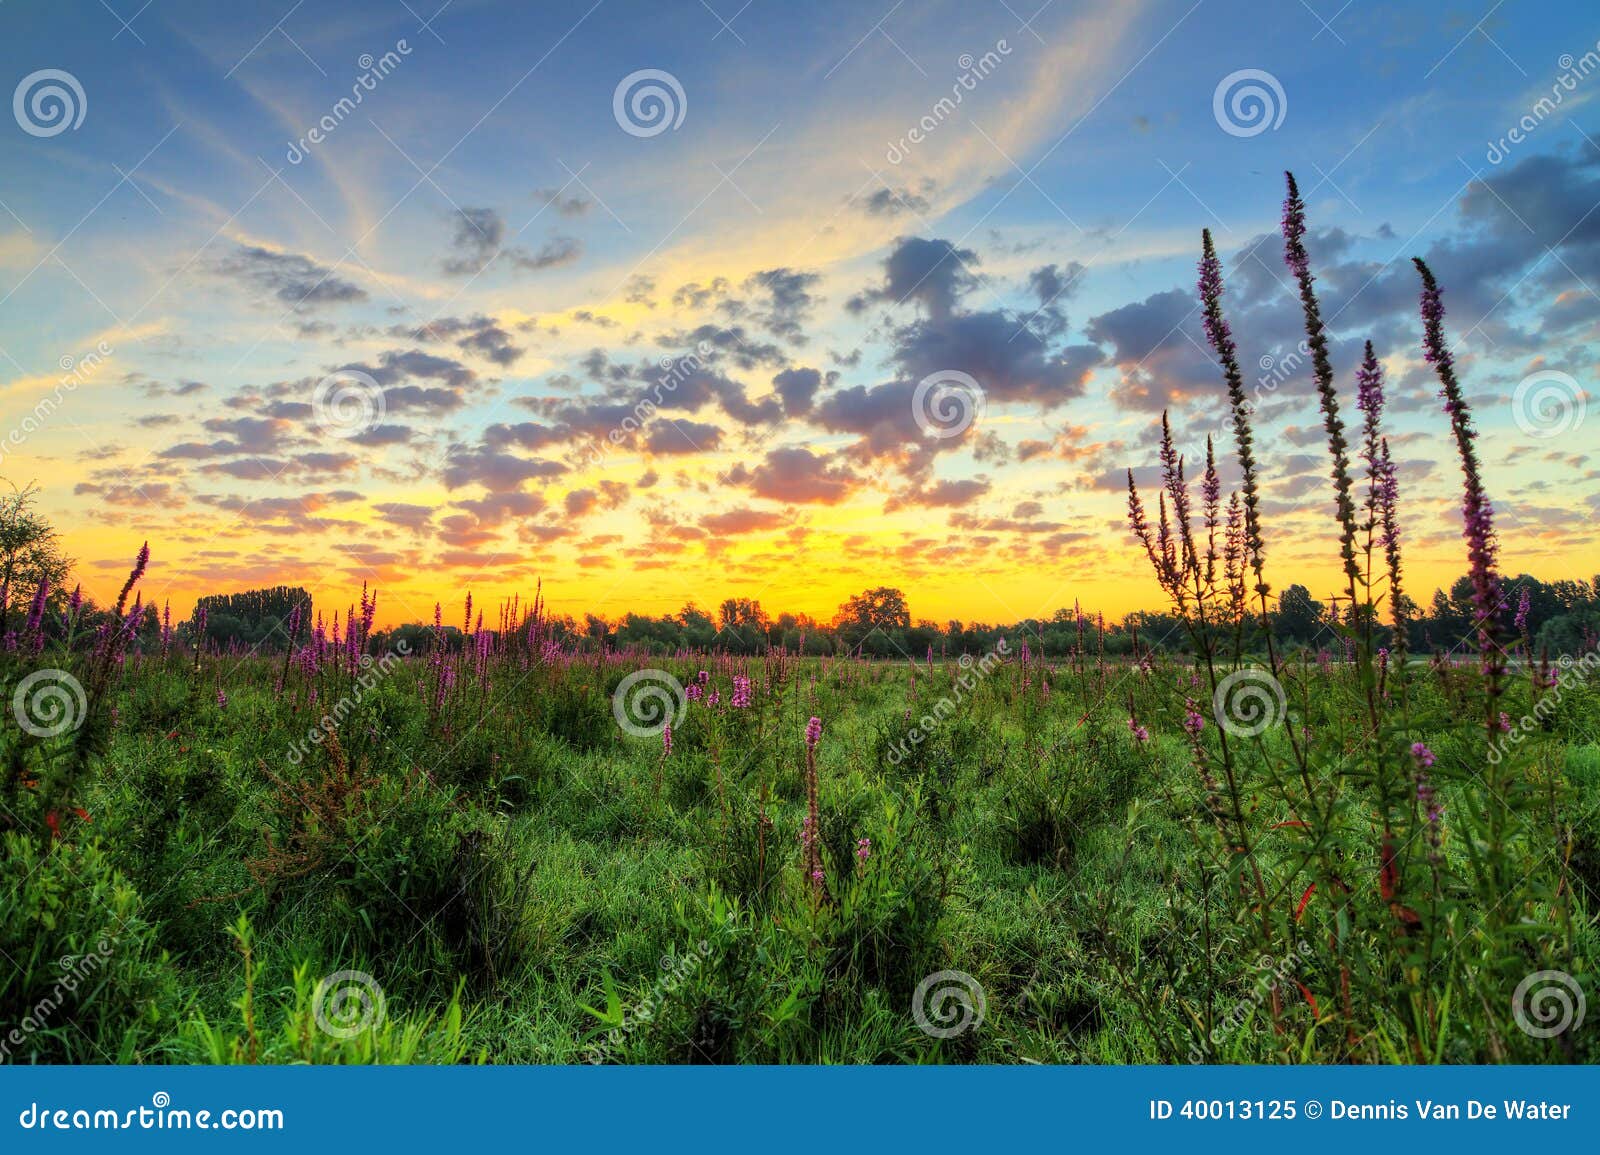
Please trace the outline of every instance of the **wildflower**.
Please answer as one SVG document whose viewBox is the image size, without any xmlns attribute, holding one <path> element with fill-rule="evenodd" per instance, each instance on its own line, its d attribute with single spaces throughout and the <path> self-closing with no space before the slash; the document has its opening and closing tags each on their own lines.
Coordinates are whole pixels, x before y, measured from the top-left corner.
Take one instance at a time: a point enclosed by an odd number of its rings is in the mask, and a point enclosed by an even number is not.
<svg viewBox="0 0 1600 1155">
<path fill-rule="evenodd" d="M 1502 669 L 1493 623 L 1501 602 L 1498 576 L 1495 571 L 1496 551 L 1492 506 L 1482 485 L 1471 416 L 1454 371 L 1453 358 L 1446 345 L 1442 324 L 1444 313 L 1441 291 L 1429 267 L 1419 258 L 1413 259 L 1422 280 L 1421 313 L 1424 323 L 1424 354 L 1441 381 L 1440 395 L 1454 435 L 1464 475 L 1463 512 L 1463 534 L 1468 546 L 1469 568 L 1485 673 L 1489 680 L 1489 700 L 1498 697 L 1498 679 Z"/>
<path fill-rule="evenodd" d="M 1137 719 L 1130 715 L 1127 721 L 1127 724 L 1136 742 L 1140 744 L 1148 743 L 1149 739 L 1149 735 L 1147 729 L 1138 723 Z"/>
<path fill-rule="evenodd" d="M 863 837 L 858 839 L 856 853 L 858 860 L 864 863 L 869 859 L 871 852 L 871 839 Z"/>
<path fill-rule="evenodd" d="M 663 751 L 663 756 L 667 756 L 671 754 L 672 750 L 672 730 L 670 722 L 665 724 L 662 731 Z"/>
<path fill-rule="evenodd" d="M 1531 599 L 1529 587 L 1524 586 L 1521 591 L 1519 602 L 1514 621 L 1514 627 L 1519 634 L 1526 632 Z"/>
<path fill-rule="evenodd" d="M 219 686 L 216 698 L 217 704 L 220 709 L 225 709 L 228 704 L 228 699 L 224 689 Z"/>
<path fill-rule="evenodd" d="M 1237 451 L 1243 482 L 1243 520 L 1242 547 L 1255 577 L 1255 590 L 1264 597 L 1268 590 L 1264 577 L 1264 545 L 1258 508 L 1260 499 L 1250 419 L 1254 406 L 1246 397 L 1235 344 L 1220 304 L 1224 289 L 1220 261 L 1216 254 L 1210 232 L 1207 228 L 1202 234 L 1203 255 L 1199 267 L 1198 292 L 1204 311 L 1204 327 L 1207 337 L 1221 364 L 1229 397 Z"/>
<path fill-rule="evenodd" d="M 1354 602 L 1359 571 L 1355 549 L 1356 528 L 1354 504 L 1350 496 L 1351 484 L 1346 438 L 1333 382 L 1333 370 L 1329 359 L 1326 333 L 1309 268 L 1309 259 L 1303 241 L 1306 230 L 1305 207 L 1292 174 L 1287 174 L 1287 194 L 1284 205 L 1283 230 L 1287 263 L 1297 279 L 1307 337 L 1313 360 L 1313 374 L 1319 395 L 1330 452 L 1333 460 L 1332 473 L 1335 489 L 1337 518 L 1340 525 L 1340 552 Z"/>
<path fill-rule="evenodd" d="M 1512 728 L 1512 722 L 1508 713 L 1502 710 L 1499 716 L 1499 724 L 1501 732 L 1510 732 Z"/>
<path fill-rule="evenodd" d="M 1427 745 L 1420 741 L 1412 743 L 1410 751 L 1413 758 L 1422 769 L 1432 768 L 1436 762 L 1436 756 Z"/>
<path fill-rule="evenodd" d="M 690 701 L 701 701 L 704 692 L 702 686 L 697 682 L 691 682 L 685 689 L 685 697 Z"/>
<path fill-rule="evenodd" d="M 1193 699 L 1186 699 L 1186 710 L 1182 725 L 1185 731 L 1193 737 L 1198 737 L 1205 725 L 1204 718 L 1200 713 Z"/>
<path fill-rule="evenodd" d="M 733 678 L 733 690 L 730 702 L 732 707 L 741 709 L 749 706 L 751 701 L 751 681 L 748 677 L 736 674 Z"/>
<path fill-rule="evenodd" d="M 808 749 L 814 749 L 820 739 L 822 724 L 818 717 L 813 716 L 809 720 L 805 729 L 805 741 Z"/>
</svg>

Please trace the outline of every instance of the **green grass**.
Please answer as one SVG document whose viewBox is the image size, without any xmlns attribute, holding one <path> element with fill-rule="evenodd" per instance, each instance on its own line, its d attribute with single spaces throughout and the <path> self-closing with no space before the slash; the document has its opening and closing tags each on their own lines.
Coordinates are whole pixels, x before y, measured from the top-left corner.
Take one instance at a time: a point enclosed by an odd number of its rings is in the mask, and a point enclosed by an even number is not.
<svg viewBox="0 0 1600 1155">
<path fill-rule="evenodd" d="M 0 936 L 8 961 L 0 1017 L 19 1024 L 59 982 L 59 958 L 114 939 L 111 960 L 8 1051 L 9 1061 L 1015 1063 L 1382 1061 L 1441 1060 L 1594 1061 L 1592 1030 L 1527 1038 L 1475 1004 L 1505 998 L 1524 973 L 1555 968 L 1594 990 L 1595 904 L 1600 882 L 1600 759 L 1592 689 L 1574 689 L 1519 771 L 1531 791 L 1527 819 L 1499 851 L 1544 888 L 1516 891 L 1526 930 L 1489 935 L 1474 872 L 1476 827 L 1457 828 L 1479 799 L 1471 773 L 1443 774 L 1444 763 L 1475 757 L 1439 686 L 1419 672 L 1412 734 L 1439 751 L 1445 811 L 1441 900 L 1416 912 L 1447 950 L 1414 974 L 1376 891 L 1375 827 L 1357 786 L 1344 788 L 1339 844 L 1326 853 L 1349 899 L 1330 902 L 1326 881 L 1301 912 L 1300 835 L 1269 767 L 1284 743 L 1278 730 L 1239 754 L 1256 860 L 1280 883 L 1270 952 L 1211 819 L 1181 720 L 1189 669 L 1050 671 L 1048 696 L 1010 661 L 985 678 L 905 757 L 890 754 L 961 670 L 918 668 L 914 704 L 905 664 L 706 659 L 723 705 L 689 704 L 665 759 L 660 737 L 630 738 L 613 721 L 610 691 L 634 662 L 497 663 L 487 691 L 466 670 L 441 715 L 430 717 L 426 664 L 409 660 L 379 682 L 338 723 L 338 754 L 323 743 L 291 760 L 290 747 L 347 688 L 325 674 L 314 709 L 298 672 L 277 692 L 280 661 L 207 659 L 201 671 L 145 659 L 114 689 L 115 727 L 78 802 L 89 815 L 50 840 L 22 788 L 10 813 L 3 875 L 11 902 Z M 912 1012 L 918 983 L 939 971 L 960 971 L 982 990 L 982 1023 L 942 1038 L 922 1030 Z M 363 971 L 383 993 L 384 1021 L 342 1039 L 312 1013 L 321 977 Z M 817 755 L 828 897 L 820 900 L 800 870 L 805 720 L 823 719 Z M 1338 666 L 1306 672 L 1311 726 L 1333 744 L 1353 741 L 1354 690 Z M 757 684 L 751 709 L 729 708 L 729 675 L 744 670 Z M 71 736 L 26 750 L 48 776 Z M 1141 747 L 1127 727 L 1129 693 L 1153 740 Z M 702 663 L 657 660 L 688 683 Z M 1421 992 L 1425 1028 L 1405 1021 Z M 1430 870 L 1413 855 L 1406 885 Z"/>
</svg>

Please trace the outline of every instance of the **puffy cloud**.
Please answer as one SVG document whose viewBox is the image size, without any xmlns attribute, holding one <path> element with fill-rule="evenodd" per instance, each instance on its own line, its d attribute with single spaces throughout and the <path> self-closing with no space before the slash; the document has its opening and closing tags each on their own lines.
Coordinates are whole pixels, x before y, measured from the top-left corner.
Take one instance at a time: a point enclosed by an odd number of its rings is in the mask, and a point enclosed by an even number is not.
<svg viewBox="0 0 1600 1155">
<path fill-rule="evenodd" d="M 887 301 L 897 305 L 912 301 L 920 303 L 931 317 L 940 318 L 952 312 L 962 296 L 978 284 L 978 278 L 971 268 L 980 259 L 974 250 L 957 247 L 947 240 L 911 237 L 900 239 L 884 262 L 884 280 L 880 286 L 865 290 L 846 304 L 852 311 L 862 312 L 873 303 Z"/>
<path fill-rule="evenodd" d="M 368 295 L 360 286 L 335 274 L 332 269 L 303 254 L 272 250 L 259 246 L 238 245 L 234 252 L 216 264 L 215 271 L 221 275 L 238 279 L 270 292 L 278 299 L 298 310 L 317 305 L 364 301 Z"/>
<path fill-rule="evenodd" d="M 728 476 L 735 484 L 746 484 L 756 496 L 789 503 L 836 504 L 848 498 L 863 482 L 849 469 L 803 447 L 784 447 L 771 450 L 753 471 L 736 470 Z"/>
</svg>

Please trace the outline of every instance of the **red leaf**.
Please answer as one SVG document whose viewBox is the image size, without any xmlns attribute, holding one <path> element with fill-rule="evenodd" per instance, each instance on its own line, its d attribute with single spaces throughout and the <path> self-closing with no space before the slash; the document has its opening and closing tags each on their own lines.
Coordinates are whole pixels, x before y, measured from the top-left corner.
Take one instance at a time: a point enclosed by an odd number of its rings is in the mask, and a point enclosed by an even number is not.
<svg viewBox="0 0 1600 1155">
<path fill-rule="evenodd" d="M 1295 921 L 1299 920 L 1303 912 L 1310 900 L 1316 888 L 1316 883 L 1312 882 L 1303 893 L 1297 906 L 1294 916 Z"/>
</svg>

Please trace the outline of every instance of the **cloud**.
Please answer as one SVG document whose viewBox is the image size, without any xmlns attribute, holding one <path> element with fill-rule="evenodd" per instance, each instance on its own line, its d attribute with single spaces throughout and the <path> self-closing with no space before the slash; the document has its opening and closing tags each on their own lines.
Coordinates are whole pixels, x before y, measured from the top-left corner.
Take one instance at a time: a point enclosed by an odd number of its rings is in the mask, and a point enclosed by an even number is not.
<svg viewBox="0 0 1600 1155">
<path fill-rule="evenodd" d="M 785 369 L 773 377 L 772 384 L 781 401 L 785 415 L 792 418 L 804 416 L 810 411 L 823 380 L 820 371 L 810 368 Z M 830 374 L 830 381 L 836 378 L 836 374 Z"/>
<path fill-rule="evenodd" d="M 723 432 L 715 425 L 690 421 L 658 419 L 650 425 L 644 447 L 647 452 L 657 456 L 698 453 L 713 450 L 720 446 Z"/>
<path fill-rule="evenodd" d="M 581 255 L 582 245 L 575 237 L 552 236 L 536 251 L 508 243 L 505 223 L 498 211 L 487 207 L 463 207 L 455 214 L 450 245 L 452 254 L 442 262 L 443 272 L 456 276 L 473 276 L 485 271 L 490 264 L 503 257 L 518 269 L 536 271 L 571 263 Z"/>
<path fill-rule="evenodd" d="M 890 302 L 898 306 L 910 301 L 920 304 L 931 318 L 941 318 L 951 313 L 961 298 L 979 283 L 977 274 L 970 268 L 980 260 L 974 250 L 957 247 L 947 240 L 909 237 L 899 239 L 884 262 L 884 279 L 880 286 L 866 290 L 847 301 L 847 308 L 858 314 L 875 302 Z"/>
<path fill-rule="evenodd" d="M 865 197 L 857 197 L 853 203 L 864 212 L 872 216 L 890 218 L 906 215 L 926 216 L 932 208 L 929 198 L 904 187 L 896 188 L 885 186 Z"/>
<path fill-rule="evenodd" d="M 258 246 L 239 245 L 232 254 L 217 263 L 214 270 L 221 275 L 242 280 L 271 293 L 278 299 L 299 310 L 315 305 L 344 303 L 367 300 L 368 294 L 358 285 L 335 274 L 333 270 L 302 254 L 273 250 Z"/>
<path fill-rule="evenodd" d="M 786 524 L 784 515 L 774 512 L 751 510 L 736 510 L 717 514 L 705 515 L 699 519 L 698 525 L 710 534 L 730 537 L 779 528 Z"/>
<path fill-rule="evenodd" d="M 817 455 L 802 447 L 785 447 L 770 450 L 761 464 L 748 473 L 742 467 L 730 472 L 727 479 L 735 484 L 747 484 L 751 492 L 757 496 L 788 503 L 836 504 L 848 498 L 862 483 L 861 479 L 847 467 L 829 462 L 828 457 Z"/>
<path fill-rule="evenodd" d="M 498 451 L 485 446 L 475 447 L 454 446 L 448 451 L 441 476 L 446 486 L 451 490 L 478 483 L 493 491 L 511 491 L 527 480 L 548 479 L 566 472 L 568 468 L 560 463 L 539 459 L 530 459 Z"/>
</svg>

